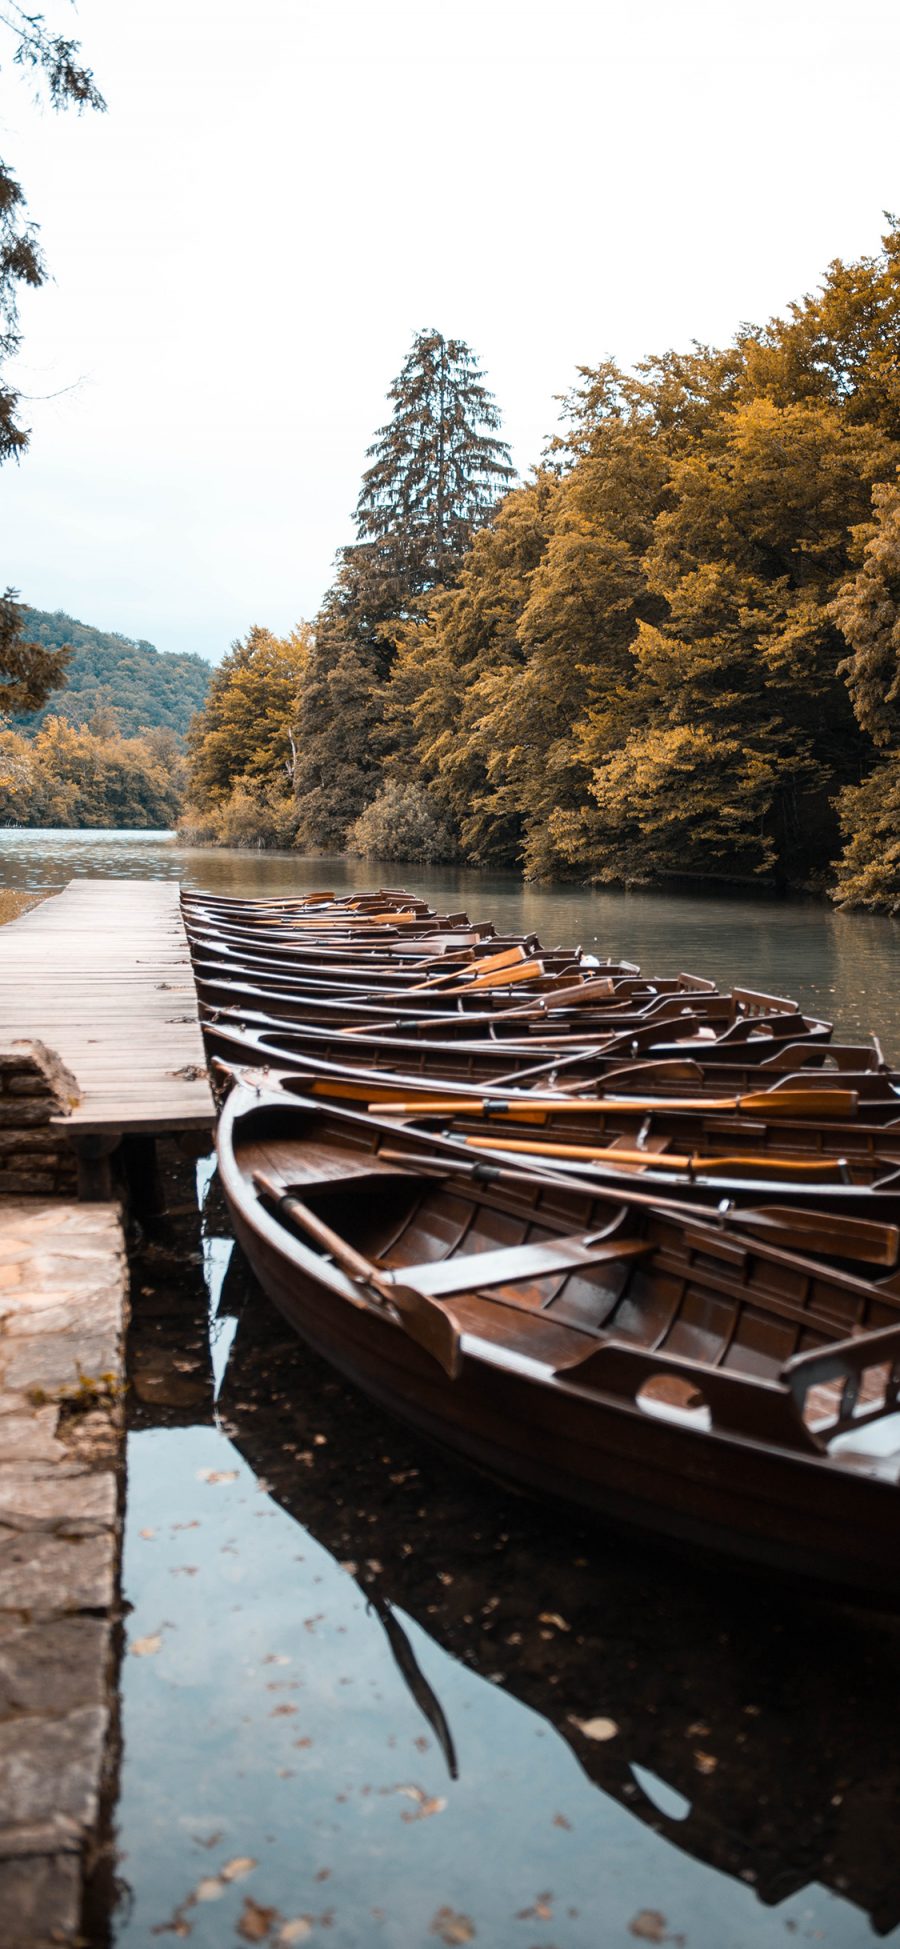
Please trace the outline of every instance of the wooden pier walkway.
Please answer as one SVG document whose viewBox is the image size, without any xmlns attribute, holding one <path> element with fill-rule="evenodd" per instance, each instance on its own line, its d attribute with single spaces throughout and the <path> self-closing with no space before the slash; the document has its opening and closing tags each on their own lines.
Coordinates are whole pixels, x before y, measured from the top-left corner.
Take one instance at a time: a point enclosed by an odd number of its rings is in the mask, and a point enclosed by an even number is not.
<svg viewBox="0 0 900 1949">
<path fill-rule="evenodd" d="M 197 1001 L 176 881 L 83 878 L 0 929 L 0 1041 L 37 1037 L 60 1056 L 78 1083 L 78 1100 L 60 1124 L 80 1152 L 102 1154 L 122 1137 L 213 1129 L 214 1111 L 198 1017 Z"/>
</svg>

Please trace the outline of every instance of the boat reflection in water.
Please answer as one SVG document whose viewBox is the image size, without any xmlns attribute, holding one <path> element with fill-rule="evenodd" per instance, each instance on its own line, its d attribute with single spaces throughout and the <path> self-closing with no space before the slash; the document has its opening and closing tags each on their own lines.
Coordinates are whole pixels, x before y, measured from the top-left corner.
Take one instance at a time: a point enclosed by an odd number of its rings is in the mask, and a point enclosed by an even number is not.
<svg viewBox="0 0 900 1949">
<path fill-rule="evenodd" d="M 301 1344 L 243 1272 L 237 1253 L 227 1290 L 248 1283 L 218 1403 L 226 1431 L 275 1500 L 356 1577 L 370 1602 L 373 1628 L 386 1631 L 396 1665 L 456 1776 L 453 1730 L 417 1662 L 404 1620 L 412 1619 L 451 1655 L 540 1714 L 564 1737 L 593 1783 L 687 1855 L 754 1887 L 761 1902 L 774 1905 L 816 1882 L 864 1911 L 878 1935 L 900 1923 L 900 1713 L 896 1707 L 900 1625 L 675 1561 L 656 1549 L 624 1545 L 470 1474 L 380 1415 Z"/>
</svg>

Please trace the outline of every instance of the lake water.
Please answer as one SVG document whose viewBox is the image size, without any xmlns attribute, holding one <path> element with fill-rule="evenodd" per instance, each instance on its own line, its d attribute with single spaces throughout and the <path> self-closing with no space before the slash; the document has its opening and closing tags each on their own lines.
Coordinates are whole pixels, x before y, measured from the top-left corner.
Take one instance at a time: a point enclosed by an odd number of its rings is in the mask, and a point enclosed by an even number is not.
<svg viewBox="0 0 900 1949">
<path fill-rule="evenodd" d="M 726 1578 L 552 1515 L 433 1455 L 310 1356 L 249 1281 L 231 1241 L 211 1164 L 172 1174 L 170 1235 L 146 1242 L 133 1267 L 129 1465 L 124 1570 L 128 1648 L 123 1663 L 123 1753 L 117 1823 L 121 1896 L 110 1929 L 122 1949 L 187 1938 L 195 1949 L 253 1941 L 393 1949 L 627 1949 L 654 1942 L 680 1949 L 770 1949 L 793 1941 L 846 1949 L 900 1937 L 900 1627 Z M 900 1060 L 897 926 L 803 904 L 526 889 L 509 876 L 412 869 L 402 875 L 436 901 L 671 972 L 682 967 L 798 996 L 853 1035 L 876 1027 Z M 76 874 L 156 875 L 247 894 L 400 879 L 400 869 L 280 856 L 183 851 L 161 836 L 0 833 L 0 885 L 59 886 Z"/>
</svg>

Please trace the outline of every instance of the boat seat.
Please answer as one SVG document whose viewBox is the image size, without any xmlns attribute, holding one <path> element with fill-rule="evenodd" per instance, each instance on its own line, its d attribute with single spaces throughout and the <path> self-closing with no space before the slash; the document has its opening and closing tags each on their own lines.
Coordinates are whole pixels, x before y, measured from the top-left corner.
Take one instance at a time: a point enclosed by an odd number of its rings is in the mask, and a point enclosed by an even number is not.
<svg viewBox="0 0 900 1949">
<path fill-rule="evenodd" d="M 489 1286 L 511 1285 L 618 1261 L 631 1260 L 648 1255 L 655 1248 L 644 1240 L 633 1238 L 594 1239 L 592 1234 L 579 1237 L 563 1237 L 530 1244 L 503 1247 L 478 1253 L 462 1253 L 443 1261 L 403 1266 L 399 1275 L 403 1281 L 431 1297 L 442 1298 L 468 1291 L 480 1291 Z"/>
</svg>

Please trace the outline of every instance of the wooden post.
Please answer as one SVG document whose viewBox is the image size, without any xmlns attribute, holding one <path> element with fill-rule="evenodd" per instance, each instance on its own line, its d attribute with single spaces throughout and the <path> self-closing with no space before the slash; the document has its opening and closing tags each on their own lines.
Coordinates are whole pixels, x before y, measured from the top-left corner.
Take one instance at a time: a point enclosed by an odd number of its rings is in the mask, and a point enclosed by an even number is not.
<svg viewBox="0 0 900 1949">
<path fill-rule="evenodd" d="M 109 1201 L 113 1195 L 111 1159 L 120 1142 L 119 1133 L 88 1133 L 72 1134 L 70 1141 L 77 1157 L 78 1195 L 82 1201 Z"/>
</svg>

